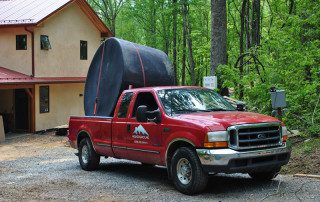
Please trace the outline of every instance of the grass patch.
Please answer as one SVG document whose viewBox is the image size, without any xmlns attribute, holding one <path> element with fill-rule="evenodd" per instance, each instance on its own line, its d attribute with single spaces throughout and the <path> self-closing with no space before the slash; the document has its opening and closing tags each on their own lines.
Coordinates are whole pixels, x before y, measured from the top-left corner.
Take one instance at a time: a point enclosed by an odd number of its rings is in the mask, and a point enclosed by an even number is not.
<svg viewBox="0 0 320 202">
<path fill-rule="evenodd" d="M 315 138 L 313 139 L 307 139 L 302 142 L 301 143 L 296 145 L 293 143 L 291 143 L 292 152 L 298 155 L 309 154 L 314 153 L 312 152 L 317 152 L 320 148 L 320 138 Z"/>
</svg>

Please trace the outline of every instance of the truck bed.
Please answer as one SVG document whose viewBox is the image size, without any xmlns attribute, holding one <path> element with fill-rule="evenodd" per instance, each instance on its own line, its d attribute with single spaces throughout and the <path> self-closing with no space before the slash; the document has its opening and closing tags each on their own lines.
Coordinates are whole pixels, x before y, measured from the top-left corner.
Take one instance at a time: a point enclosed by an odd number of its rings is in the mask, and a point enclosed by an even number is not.
<svg viewBox="0 0 320 202">
<path fill-rule="evenodd" d="M 73 148 L 78 148 L 79 141 L 78 143 L 76 138 L 80 135 L 88 135 L 97 153 L 104 155 L 108 155 L 112 156 L 113 154 L 112 150 L 103 145 L 111 145 L 112 135 L 112 125 L 113 117 L 99 116 L 71 116 L 69 123 L 69 142 Z"/>
</svg>

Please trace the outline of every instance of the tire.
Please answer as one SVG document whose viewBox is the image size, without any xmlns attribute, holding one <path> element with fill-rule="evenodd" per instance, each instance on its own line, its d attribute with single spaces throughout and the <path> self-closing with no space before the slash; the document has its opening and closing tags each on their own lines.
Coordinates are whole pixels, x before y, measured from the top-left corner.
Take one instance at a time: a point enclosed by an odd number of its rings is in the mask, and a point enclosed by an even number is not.
<svg viewBox="0 0 320 202">
<path fill-rule="evenodd" d="M 268 171 L 258 172 L 254 172 L 248 173 L 251 178 L 258 181 L 269 181 L 275 178 L 279 174 L 280 168 L 278 168 Z"/>
<path fill-rule="evenodd" d="M 171 160 L 171 168 L 170 168 L 172 176 L 173 183 L 176 189 L 185 194 L 190 195 L 196 194 L 202 192 L 206 187 L 208 180 L 208 174 L 203 171 L 200 161 L 195 151 L 191 148 L 186 147 L 182 147 L 177 149 L 174 154 Z"/>
<path fill-rule="evenodd" d="M 91 142 L 88 138 L 85 138 L 81 140 L 79 146 L 79 162 L 82 169 L 87 171 L 91 171 L 96 170 L 99 166 L 100 160 L 100 156 L 95 152 Z"/>
</svg>

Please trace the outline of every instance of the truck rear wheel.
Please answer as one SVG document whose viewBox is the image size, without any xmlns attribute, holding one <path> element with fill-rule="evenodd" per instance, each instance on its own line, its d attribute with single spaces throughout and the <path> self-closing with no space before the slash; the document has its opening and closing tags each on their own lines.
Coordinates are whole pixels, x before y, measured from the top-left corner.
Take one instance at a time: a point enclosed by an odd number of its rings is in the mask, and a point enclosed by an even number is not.
<svg viewBox="0 0 320 202">
<path fill-rule="evenodd" d="M 80 141 L 79 148 L 79 162 L 82 169 L 88 171 L 96 170 L 98 168 L 100 161 L 100 156 L 95 152 L 91 142 L 88 138 L 84 138 L 84 139 Z"/>
<path fill-rule="evenodd" d="M 194 150 L 190 148 L 186 147 L 182 147 L 177 149 L 174 154 L 171 160 L 171 171 L 172 175 L 173 183 L 177 190 L 183 193 L 188 195 L 192 195 L 200 192 L 204 190 L 207 184 L 208 179 L 207 174 L 203 170 L 200 162 Z"/>
<path fill-rule="evenodd" d="M 254 180 L 263 181 L 268 181 L 274 179 L 279 174 L 280 168 L 278 168 L 268 171 L 258 172 L 254 172 L 248 173 L 250 177 L 254 179 Z"/>
</svg>

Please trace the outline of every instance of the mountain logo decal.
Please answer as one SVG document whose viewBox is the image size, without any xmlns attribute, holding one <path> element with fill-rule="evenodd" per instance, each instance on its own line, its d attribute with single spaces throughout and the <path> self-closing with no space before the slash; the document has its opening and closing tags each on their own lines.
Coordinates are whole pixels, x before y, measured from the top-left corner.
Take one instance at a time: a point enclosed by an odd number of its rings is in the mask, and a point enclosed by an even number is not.
<svg viewBox="0 0 320 202">
<path fill-rule="evenodd" d="M 149 135 L 142 125 L 138 125 L 140 126 L 135 127 L 135 129 L 133 133 L 133 134 L 138 135 L 149 136 Z"/>
<path fill-rule="evenodd" d="M 149 139 L 149 135 L 142 125 L 138 125 L 140 126 L 135 127 L 133 134 L 133 136 L 132 137 L 136 139 Z"/>
</svg>

